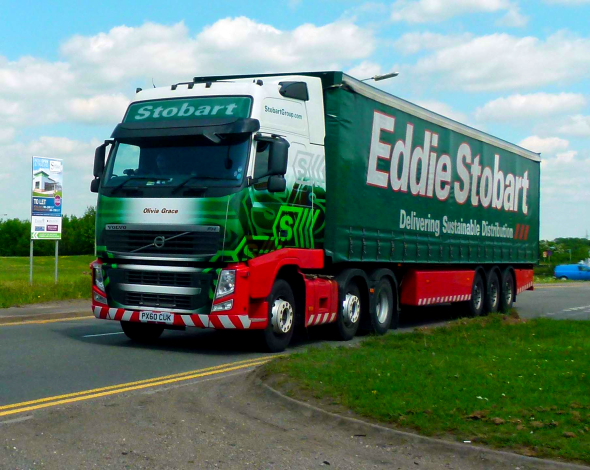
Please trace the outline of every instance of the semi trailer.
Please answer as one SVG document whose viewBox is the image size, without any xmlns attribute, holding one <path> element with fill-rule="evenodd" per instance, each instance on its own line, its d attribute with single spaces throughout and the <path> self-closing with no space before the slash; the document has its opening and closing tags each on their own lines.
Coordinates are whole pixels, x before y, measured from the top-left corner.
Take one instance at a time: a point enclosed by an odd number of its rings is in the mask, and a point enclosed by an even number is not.
<svg viewBox="0 0 590 470">
<path fill-rule="evenodd" d="M 97 258 L 93 265 L 92 309 L 96 318 L 120 321 L 125 334 L 134 341 L 155 341 L 165 329 L 205 328 L 253 330 L 268 351 L 282 351 L 288 346 L 295 329 L 326 325 L 338 339 L 348 340 L 360 332 L 383 333 L 397 326 L 401 306 L 427 306 L 450 302 L 467 315 L 476 316 L 510 309 L 521 291 L 533 288 L 533 266 L 538 260 L 540 155 L 384 92 L 338 71 L 297 73 L 195 77 L 192 81 L 138 91 L 119 125 L 96 151 L 91 191 L 98 193 L 96 230 Z"/>
</svg>

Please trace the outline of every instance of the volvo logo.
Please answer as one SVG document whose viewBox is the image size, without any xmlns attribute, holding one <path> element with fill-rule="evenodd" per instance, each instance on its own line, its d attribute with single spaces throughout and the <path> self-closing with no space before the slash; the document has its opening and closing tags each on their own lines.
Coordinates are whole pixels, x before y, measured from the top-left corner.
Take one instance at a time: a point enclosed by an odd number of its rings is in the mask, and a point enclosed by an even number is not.
<svg viewBox="0 0 590 470">
<path fill-rule="evenodd" d="M 165 243 L 166 240 L 164 236 L 157 236 L 154 240 L 153 244 L 156 248 L 160 248 L 164 247 Z"/>
</svg>

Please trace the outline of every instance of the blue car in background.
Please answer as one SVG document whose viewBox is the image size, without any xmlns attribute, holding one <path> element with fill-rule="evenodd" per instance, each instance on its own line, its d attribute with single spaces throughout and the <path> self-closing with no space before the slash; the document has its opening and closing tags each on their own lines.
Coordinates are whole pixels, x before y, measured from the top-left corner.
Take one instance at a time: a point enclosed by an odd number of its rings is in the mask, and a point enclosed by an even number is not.
<svg viewBox="0 0 590 470">
<path fill-rule="evenodd" d="M 554 273 L 555 277 L 559 279 L 578 280 L 590 280 L 590 265 L 582 264 L 573 264 L 569 265 L 560 265 L 556 267 Z"/>
</svg>

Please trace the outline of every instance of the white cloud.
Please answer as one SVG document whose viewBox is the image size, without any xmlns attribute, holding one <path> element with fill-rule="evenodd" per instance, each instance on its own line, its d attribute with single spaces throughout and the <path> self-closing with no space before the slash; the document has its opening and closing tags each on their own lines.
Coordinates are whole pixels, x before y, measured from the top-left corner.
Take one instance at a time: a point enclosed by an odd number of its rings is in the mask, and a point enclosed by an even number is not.
<svg viewBox="0 0 590 470">
<path fill-rule="evenodd" d="M 50 62 L 32 57 L 24 57 L 16 61 L 10 61 L 4 57 L 0 56 L 0 98 L 7 97 L 14 99 L 18 97 L 25 97 L 34 98 L 49 97 L 55 94 L 60 94 L 64 87 L 73 84 L 75 80 L 75 74 L 71 72 L 70 64 L 63 62 Z"/>
<path fill-rule="evenodd" d="M 588 102 L 583 94 L 567 93 L 552 94 L 546 93 L 536 93 L 534 94 L 517 94 L 492 100 L 476 110 L 476 119 L 486 121 L 509 121 L 536 118 L 542 118 L 572 112 L 583 108 Z"/>
<path fill-rule="evenodd" d="M 556 155 L 558 163 L 559 162 L 571 163 L 577 156 L 578 152 L 574 150 L 563 152 Z"/>
<path fill-rule="evenodd" d="M 77 98 L 70 100 L 67 104 L 70 118 L 75 121 L 84 122 L 91 124 L 106 124 L 114 122 L 121 119 L 130 101 L 127 97 L 121 94 L 114 94 L 108 95 L 97 95 L 90 98 Z"/>
<path fill-rule="evenodd" d="M 590 39 L 572 36 L 565 33 L 556 33 L 544 41 L 534 37 L 525 37 L 521 38 L 506 34 L 499 34 L 477 37 L 465 43 L 446 47 L 419 61 L 413 68 L 413 74 L 418 78 L 427 81 L 434 76 L 439 87 L 461 89 L 469 91 L 490 91 L 531 88 L 549 84 L 569 82 L 586 77 L 590 74 Z"/>
<path fill-rule="evenodd" d="M 558 237 L 585 237 L 586 230 L 590 229 L 590 213 L 587 204 L 590 199 L 590 185 L 588 185 L 588 174 L 590 174 L 590 158 L 582 158 L 581 152 L 571 151 L 559 153 L 556 158 L 541 161 L 541 238 L 552 239 Z"/>
<path fill-rule="evenodd" d="M 509 9 L 507 13 L 500 19 L 496 22 L 499 26 L 512 27 L 523 27 L 527 25 L 529 18 L 521 13 L 520 8 L 516 5 L 512 5 Z"/>
<path fill-rule="evenodd" d="M 404 21 L 410 23 L 440 22 L 456 16 L 464 14 L 481 12 L 490 13 L 505 10 L 511 8 L 511 3 L 507 0 L 396 0 L 393 4 L 392 19 L 395 21 Z"/>
<path fill-rule="evenodd" d="M 569 135 L 581 137 L 590 137 L 590 116 L 579 115 L 575 115 L 569 117 L 564 124 L 558 127 L 558 132 Z"/>
<path fill-rule="evenodd" d="M 16 134 L 16 130 L 14 128 L 10 127 L 4 127 L 0 128 L 0 144 L 8 143 L 9 142 L 13 140 Z"/>
<path fill-rule="evenodd" d="M 454 120 L 462 123 L 467 124 L 468 120 L 467 115 L 454 109 L 446 103 L 440 101 L 432 100 L 418 100 L 416 104 L 429 110 Z"/>
<path fill-rule="evenodd" d="M 290 71 L 296 69 L 312 69 L 339 68 L 369 56 L 375 48 L 375 39 L 372 31 L 360 27 L 349 21 L 343 20 L 321 26 L 306 23 L 290 31 L 282 31 L 270 25 L 257 22 L 245 17 L 222 19 L 205 28 L 193 38 L 183 22 L 170 26 L 148 23 L 136 28 L 121 26 L 91 37 L 77 36 L 66 42 L 61 51 L 75 67 L 83 70 L 89 80 L 97 80 L 103 84 L 123 82 L 132 78 L 145 77 L 154 78 L 156 83 L 191 80 L 193 76 L 230 73 Z"/>
<path fill-rule="evenodd" d="M 534 136 L 530 136 L 521 141 L 518 145 L 524 148 L 537 153 L 541 153 L 543 157 L 554 156 L 557 151 L 566 150 L 569 146 L 569 141 L 558 137 L 552 137 L 542 138 L 544 137 Z"/>
<path fill-rule="evenodd" d="M 473 38 L 473 34 L 467 33 L 452 35 L 446 35 L 428 32 L 414 32 L 405 34 L 394 43 L 394 47 L 404 54 L 414 54 L 423 50 L 433 50 L 451 47 L 462 44 L 469 41 Z"/>
</svg>

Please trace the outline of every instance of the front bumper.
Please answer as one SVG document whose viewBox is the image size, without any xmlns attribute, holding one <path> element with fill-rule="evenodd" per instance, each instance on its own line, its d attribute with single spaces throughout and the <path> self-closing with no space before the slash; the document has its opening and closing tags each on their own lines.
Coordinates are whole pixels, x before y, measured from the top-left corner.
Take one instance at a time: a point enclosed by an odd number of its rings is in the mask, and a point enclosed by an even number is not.
<svg viewBox="0 0 590 470">
<path fill-rule="evenodd" d="M 250 301 L 250 274 L 248 266 L 242 263 L 228 266 L 228 269 L 236 270 L 236 283 L 235 290 L 232 294 L 212 301 L 213 306 L 231 301 L 232 309 L 212 313 L 210 307 L 202 308 L 200 312 L 185 312 L 171 311 L 164 308 L 139 308 L 120 306 L 110 306 L 100 300 L 105 301 L 109 296 L 94 283 L 92 307 L 95 317 L 100 319 L 120 321 L 141 322 L 159 324 L 169 328 L 188 327 L 249 330 L 266 328 L 268 324 L 268 304 L 266 300 Z M 142 313 L 152 313 L 151 318 L 165 318 L 165 321 L 142 320 Z"/>
<path fill-rule="evenodd" d="M 178 327 L 192 327 L 222 329 L 238 329 L 242 330 L 253 329 L 264 329 L 266 326 L 266 321 L 259 319 L 252 319 L 247 315 L 233 314 L 229 313 L 217 314 L 172 314 L 173 322 L 145 322 L 160 324 L 167 326 Z M 113 308 L 97 304 L 93 304 L 93 312 L 96 318 L 108 320 L 123 321 L 140 322 L 141 311 L 118 308 Z M 152 311 L 155 313 L 170 313 L 168 312 L 160 312 Z"/>
</svg>

